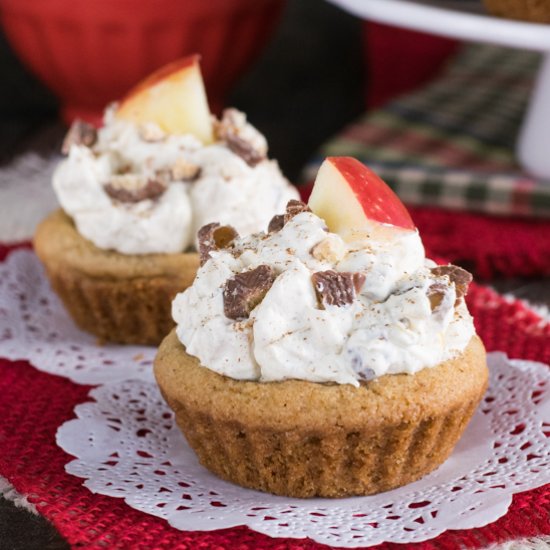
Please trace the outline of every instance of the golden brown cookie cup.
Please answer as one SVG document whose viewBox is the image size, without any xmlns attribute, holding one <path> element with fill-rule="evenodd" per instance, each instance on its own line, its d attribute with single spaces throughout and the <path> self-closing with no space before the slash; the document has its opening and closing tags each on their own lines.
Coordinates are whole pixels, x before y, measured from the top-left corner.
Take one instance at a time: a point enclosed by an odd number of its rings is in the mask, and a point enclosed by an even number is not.
<svg viewBox="0 0 550 550">
<path fill-rule="evenodd" d="M 155 375 L 163 396 L 174 411 L 177 423 L 202 464 L 220 477 L 245 487 L 291 497 L 339 497 L 374 494 L 401 486 L 416 480 L 438 467 L 448 457 L 464 430 L 486 389 L 488 378 L 484 346 L 476 335 L 468 346 L 460 355 L 433 368 L 426 368 L 413 375 L 387 375 L 366 383 L 357 388 L 350 385 L 324 384 L 295 380 L 265 383 L 235 380 L 218 374 L 200 365 L 197 359 L 187 354 L 173 330 L 161 344 L 155 362 Z"/>
<path fill-rule="evenodd" d="M 80 328 L 95 335 L 102 341 L 129 344 L 158 345 L 174 325 L 171 315 L 171 302 L 175 295 L 185 289 L 192 283 L 199 265 L 199 257 L 197 253 L 126 255 L 117 252 L 99 249 L 79 234 L 70 218 L 60 210 L 48 216 L 38 227 L 34 239 L 34 246 L 36 253 L 45 266 L 52 287 L 60 297 L 73 319 Z"/>
<path fill-rule="evenodd" d="M 488 12 L 494 15 L 505 18 L 527 21 L 541 23 L 550 23 L 550 5 L 547 0 L 483 0 L 486 8 Z"/>
</svg>

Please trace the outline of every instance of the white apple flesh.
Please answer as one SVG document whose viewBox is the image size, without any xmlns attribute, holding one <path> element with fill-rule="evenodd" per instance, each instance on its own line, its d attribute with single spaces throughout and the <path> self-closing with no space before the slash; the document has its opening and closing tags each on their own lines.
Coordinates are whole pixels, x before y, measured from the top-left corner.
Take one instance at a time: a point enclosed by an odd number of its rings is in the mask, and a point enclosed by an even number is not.
<svg viewBox="0 0 550 550">
<path fill-rule="evenodd" d="M 330 231 L 339 234 L 345 238 L 356 232 L 383 231 L 385 226 L 389 230 L 397 228 L 407 230 L 414 230 L 415 226 L 406 208 L 397 196 L 378 176 L 362 163 L 351 157 L 328 157 L 320 167 L 309 201 L 309 206 L 314 213 L 325 220 Z"/>
<path fill-rule="evenodd" d="M 116 113 L 118 118 L 139 124 L 154 123 L 167 133 L 176 134 L 192 134 L 205 144 L 211 143 L 213 139 L 212 121 L 200 68 L 199 56 L 193 55 L 166 65 L 151 75 L 131 90 L 121 101 Z"/>
</svg>

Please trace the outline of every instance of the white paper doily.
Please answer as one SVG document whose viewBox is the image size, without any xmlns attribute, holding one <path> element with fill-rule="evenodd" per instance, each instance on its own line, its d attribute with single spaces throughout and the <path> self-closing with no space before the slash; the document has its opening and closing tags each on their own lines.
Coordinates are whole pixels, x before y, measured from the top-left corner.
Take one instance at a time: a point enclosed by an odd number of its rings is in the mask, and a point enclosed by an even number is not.
<svg viewBox="0 0 550 550">
<path fill-rule="evenodd" d="M 5 241 L 10 242 L 27 239 L 31 237 L 38 222 L 59 205 L 51 183 L 52 174 L 60 159 L 60 155 L 45 157 L 31 152 L 20 155 L 6 166 L 0 167 L 0 238 Z"/>
<path fill-rule="evenodd" d="M 155 385 L 142 381 L 125 381 L 93 389 L 90 394 L 96 401 L 75 407 L 76 419 L 65 423 L 57 432 L 57 444 L 77 459 L 66 465 L 66 472 L 87 479 L 83 484 L 95 493 L 124 498 L 131 507 L 164 518 L 174 527 L 184 530 L 210 530 L 241 525 L 274 537 L 309 537 L 321 543 L 347 547 L 373 545 L 385 541 L 404 543 L 431 539 L 447 529 L 466 529 L 486 525 L 505 514 L 515 493 L 538 487 L 550 481 L 550 370 L 548 366 L 526 361 L 509 361 L 503 353 L 491 353 L 489 357 L 491 376 L 490 387 L 480 407 L 451 457 L 436 471 L 418 482 L 376 496 L 342 499 L 289 499 L 244 489 L 218 479 L 201 467 L 177 428 Z"/>
<path fill-rule="evenodd" d="M 151 347 L 104 345 L 98 345 L 95 337 L 83 332 L 76 327 L 50 286 L 40 262 L 34 253 L 28 250 L 16 250 L 9 255 L 5 262 L 0 263 L 0 357 L 16 360 L 28 360 L 37 369 L 68 378 L 74 382 L 82 384 L 97 384 L 135 378 L 153 381 L 152 364 L 156 349 Z"/>
</svg>

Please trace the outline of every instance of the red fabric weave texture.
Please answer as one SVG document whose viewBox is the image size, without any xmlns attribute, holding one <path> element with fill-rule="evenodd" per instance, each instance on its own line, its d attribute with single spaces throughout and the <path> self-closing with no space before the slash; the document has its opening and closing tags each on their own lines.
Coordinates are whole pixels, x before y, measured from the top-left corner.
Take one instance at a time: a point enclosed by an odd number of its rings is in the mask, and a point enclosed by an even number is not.
<svg viewBox="0 0 550 550">
<path fill-rule="evenodd" d="M 74 406 L 87 400 L 88 387 L 76 385 L 65 379 L 37 371 L 26 362 L 11 362 L 0 358 L 0 445 L 0 474 L 9 479 L 20 492 L 28 495 L 40 512 L 53 523 L 74 548 L 183 549 L 314 549 L 327 547 L 309 540 L 273 539 L 242 527 L 209 532 L 181 532 L 170 527 L 166 522 L 130 508 L 122 500 L 93 494 L 82 486 L 82 480 L 64 473 L 64 465 L 72 459 L 55 445 L 55 433 L 59 425 L 73 417 Z M 473 285 L 468 297 L 468 304 L 476 320 L 476 327 L 488 350 L 503 350 L 511 356 L 550 363 L 550 325 L 541 322 L 540 318 L 518 302 L 508 302 L 496 293 L 484 287 Z M 509 512 L 501 519 L 486 527 L 463 531 L 449 531 L 430 541 L 409 545 L 411 549 L 433 550 L 463 548 L 482 548 L 491 543 L 535 535 L 550 534 L 550 484 L 538 489 L 515 495 Z M 387 550 L 404 548 L 398 544 L 385 543 L 374 548 Z M 0 260 L 9 249 L 0 246 Z"/>
<path fill-rule="evenodd" d="M 479 214 L 446 211 L 439 208 L 408 208 L 422 237 L 428 256 L 442 256 L 473 271 L 478 278 L 490 279 L 498 275 L 511 277 L 516 276 L 550 276 L 550 220 L 527 220 L 518 218 L 492 217 Z"/>
</svg>

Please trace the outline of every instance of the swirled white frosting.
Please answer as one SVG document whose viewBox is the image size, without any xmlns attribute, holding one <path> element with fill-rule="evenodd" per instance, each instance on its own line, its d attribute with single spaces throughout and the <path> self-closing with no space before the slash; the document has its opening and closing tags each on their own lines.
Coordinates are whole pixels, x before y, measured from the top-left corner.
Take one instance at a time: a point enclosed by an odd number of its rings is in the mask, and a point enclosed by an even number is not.
<svg viewBox="0 0 550 550">
<path fill-rule="evenodd" d="M 435 279 L 429 269 L 436 264 L 426 259 L 418 232 L 393 229 L 354 236 L 353 242 L 344 242 L 338 235 L 327 233 L 323 220 L 312 213 L 304 212 L 287 222 L 280 231 L 270 234 L 260 234 L 238 240 L 233 250 L 211 252 L 211 257 L 199 270 L 193 285 L 174 299 L 172 313 L 177 325 L 177 334 L 189 354 L 196 356 L 204 366 L 220 374 L 239 379 L 270 381 L 297 379 L 358 385 L 360 380 L 395 373 L 413 373 L 451 358 L 465 348 L 474 333 L 473 323 L 462 298 L 455 307 L 456 294 L 454 285 L 447 276 Z M 223 291 L 228 278 L 263 264 L 272 266 L 277 274 L 275 281 L 259 305 L 253 309 L 248 319 L 237 321 L 225 317 Z M 363 273 L 366 281 L 351 304 L 320 307 L 312 281 L 312 273 L 328 270 Z M 435 282 L 445 285 L 447 291 L 442 303 L 433 310 L 426 291 Z M 323 241 L 324 255 L 312 254 L 312 249 Z"/>
<path fill-rule="evenodd" d="M 53 176 L 53 185 L 62 208 L 74 221 L 79 233 L 100 248 L 112 249 L 125 254 L 170 253 L 181 252 L 194 245 L 196 231 L 203 225 L 215 221 L 230 224 L 243 234 L 259 231 L 265 228 L 273 215 L 283 209 L 288 200 L 297 197 L 297 192 L 282 175 L 276 162 L 265 159 L 252 168 L 223 142 L 205 146 L 191 135 L 161 135 L 159 140 L 145 139 L 142 127 L 115 118 L 113 110 L 107 110 L 105 118 L 105 125 L 99 130 L 97 142 L 90 148 L 82 145 L 72 145 L 67 158 L 61 162 Z M 103 188 L 116 174 L 127 173 L 153 179 L 157 174 L 169 171 L 182 160 L 200 168 L 199 177 L 191 182 L 176 179 L 159 198 L 130 203 L 113 200 Z M 246 130 L 264 139 L 254 128 L 247 124 Z"/>
</svg>

